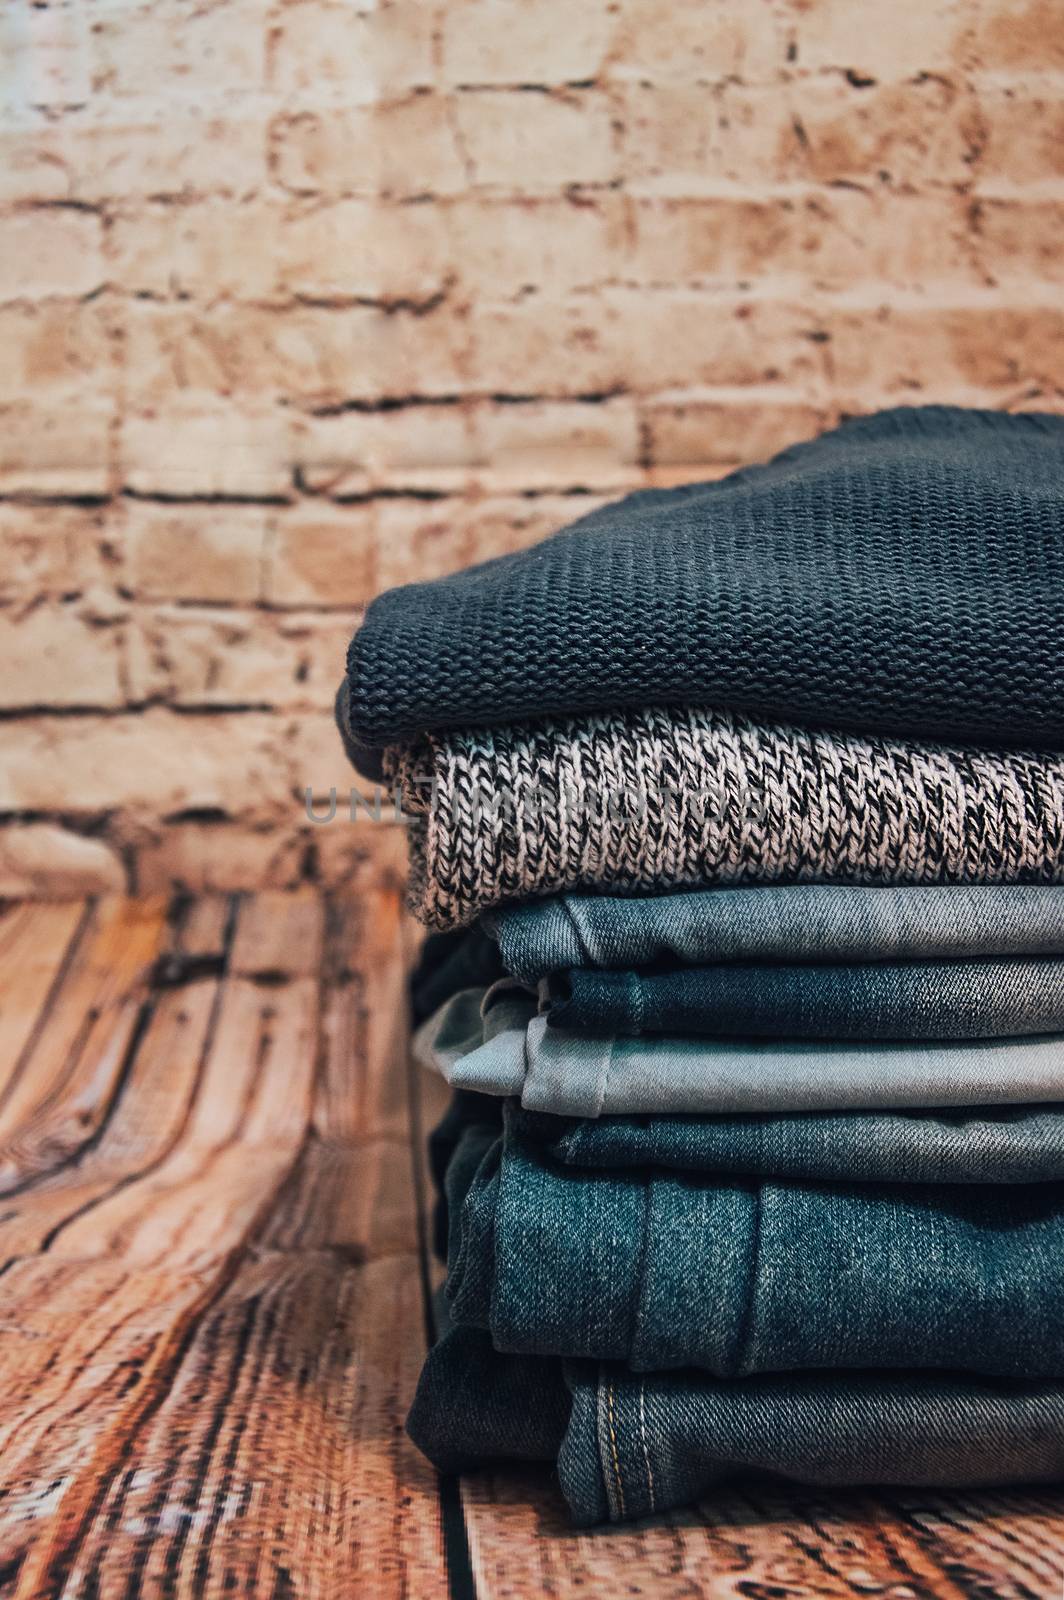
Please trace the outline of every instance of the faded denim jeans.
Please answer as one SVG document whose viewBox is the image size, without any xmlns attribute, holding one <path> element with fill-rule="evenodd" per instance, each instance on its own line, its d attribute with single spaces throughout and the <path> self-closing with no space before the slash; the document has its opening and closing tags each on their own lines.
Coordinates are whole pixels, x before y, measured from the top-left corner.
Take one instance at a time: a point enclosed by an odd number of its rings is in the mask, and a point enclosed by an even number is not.
<svg viewBox="0 0 1064 1600">
<path fill-rule="evenodd" d="M 495 1348 L 512 1353 L 622 1361 L 639 1372 L 695 1367 L 725 1378 L 816 1368 L 953 1368 L 1024 1379 L 1064 1377 L 1064 1184 L 974 1186 L 797 1183 L 648 1168 L 592 1172 L 559 1165 L 540 1145 L 524 1138 L 512 1107 L 506 1107 L 502 1138 L 494 1126 L 469 1125 L 458 1144 L 445 1181 L 451 1222 L 447 1295 L 454 1321 L 488 1330 Z"/>
<path fill-rule="evenodd" d="M 914 1184 L 1022 1184 L 1064 1181 L 1064 1105 L 1047 1105 L 853 1113 L 711 1116 L 662 1115 L 574 1119 L 528 1112 L 515 1103 L 459 1091 L 430 1138 L 433 1172 L 441 1193 L 448 1165 L 467 1126 L 475 1122 L 501 1133 L 504 1104 L 517 1137 L 539 1144 L 556 1164 L 590 1171 L 653 1166 L 688 1172 L 819 1182 Z"/>
<path fill-rule="evenodd" d="M 573 1520 L 580 1525 L 637 1518 L 695 1502 L 728 1477 L 765 1473 L 823 1486 L 896 1485 L 957 1488 L 1064 1480 L 1064 1384 L 993 1379 L 953 1372 L 801 1372 L 724 1381 L 696 1371 L 639 1375 L 619 1365 L 500 1354 L 480 1329 L 460 1327 L 447 1330 L 426 1361 L 407 1426 L 413 1440 L 440 1469 L 449 1473 L 516 1459 L 553 1462 Z"/>
<path fill-rule="evenodd" d="M 848 964 L 725 964 L 657 970 L 604 971 L 578 968 L 552 975 L 541 984 L 549 1025 L 579 1032 L 863 1040 L 975 1039 L 1064 1032 L 1064 960 L 989 957 L 980 959 Z"/>
<path fill-rule="evenodd" d="M 1027 1038 L 957 1042 L 840 1042 L 582 1034 L 549 1026 L 527 993 L 497 988 L 487 993 L 466 990 L 453 997 L 416 1033 L 417 1059 L 441 1072 L 455 1088 L 520 1099 L 527 1109 L 574 1117 L 640 1113 L 770 1113 L 1001 1105 L 1060 1101 L 1064 1096 L 1064 1035 L 1040 1035 Z"/>
<path fill-rule="evenodd" d="M 714 889 L 628 897 L 569 894 L 507 907 L 485 916 L 483 925 L 497 937 L 505 970 L 530 985 L 551 972 L 580 967 L 623 970 L 654 963 L 695 966 L 725 962 L 844 962 L 956 959 L 992 956 L 1064 956 L 1064 887 L 1035 885 L 870 886 L 837 883 Z"/>
</svg>

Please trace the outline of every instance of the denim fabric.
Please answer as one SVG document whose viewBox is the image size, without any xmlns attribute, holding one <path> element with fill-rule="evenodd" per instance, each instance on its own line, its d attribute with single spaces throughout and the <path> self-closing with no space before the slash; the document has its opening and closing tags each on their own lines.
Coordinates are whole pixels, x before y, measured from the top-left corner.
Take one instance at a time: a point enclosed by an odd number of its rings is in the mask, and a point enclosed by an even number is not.
<svg viewBox="0 0 1064 1600">
<path fill-rule="evenodd" d="M 547 1156 L 560 1165 L 591 1171 L 656 1166 L 685 1172 L 819 1182 L 934 1184 L 1022 1184 L 1064 1181 L 1064 1107 L 1042 1106 L 976 1110 L 778 1116 L 677 1116 L 570 1119 L 523 1111 L 517 1103 L 459 1091 L 430 1138 L 431 1165 L 437 1188 L 433 1241 L 438 1258 L 447 1260 L 448 1216 L 444 1178 L 467 1129 L 478 1124 L 492 1142 L 501 1134 L 504 1105 L 517 1136 L 540 1144 Z M 459 1204 L 468 1189 L 468 1180 L 457 1181 Z"/>
<path fill-rule="evenodd" d="M 414 1048 L 419 1060 L 441 1072 L 455 1088 L 520 1099 L 526 1109 L 579 1117 L 640 1113 L 769 1113 L 1027 1104 L 1060 1101 L 1064 1087 L 1064 1036 L 960 1042 L 886 1043 L 603 1037 L 551 1028 L 526 994 L 496 992 L 481 1016 L 482 992 L 467 990 L 454 997 L 417 1032 Z"/>
<path fill-rule="evenodd" d="M 605 971 L 573 969 L 544 980 L 550 1026 L 608 1034 L 655 1034 L 856 1040 L 982 1039 L 1064 1031 L 1064 961 L 1057 959 L 986 958 L 964 961 L 869 963 L 854 965 L 788 965 L 736 963 L 658 971 Z"/>
<path fill-rule="evenodd" d="M 509 1458 L 554 1461 L 572 1518 L 579 1525 L 636 1518 L 694 1502 L 721 1481 L 734 1476 L 766 1473 L 821 1486 L 894 1485 L 958 1488 L 1064 1479 L 1064 1384 L 1017 1382 L 953 1373 L 789 1373 L 728 1381 L 693 1372 L 639 1376 L 620 1366 L 500 1354 L 481 1330 L 459 1327 L 446 1333 L 428 1356 L 407 1425 L 412 1439 L 442 1471 L 458 1471 Z"/>
<path fill-rule="evenodd" d="M 498 940 L 505 970 L 531 985 L 552 971 L 580 967 L 626 970 L 652 963 L 699 965 L 731 961 L 850 962 L 1003 956 L 1064 956 L 1064 887 L 1047 885 L 930 885 L 884 886 L 819 884 L 750 888 L 727 888 L 628 898 L 572 894 L 499 909 L 484 918 L 484 925 Z"/>
<path fill-rule="evenodd" d="M 537 1145 L 520 1137 L 507 1109 L 502 1139 L 491 1128 L 469 1127 L 451 1164 L 446 1183 L 452 1218 L 447 1293 L 453 1321 L 487 1329 L 496 1348 L 513 1353 L 621 1360 L 639 1372 L 698 1366 L 721 1378 L 812 1368 L 964 1368 L 1025 1379 L 1064 1375 L 1064 1185 L 978 1186 L 788 1184 L 649 1169 L 604 1173 L 560 1167 Z"/>
<path fill-rule="evenodd" d="M 514 1127 L 520 1136 L 541 1143 L 553 1160 L 565 1166 L 593 1170 L 656 1166 L 694 1173 L 703 1172 L 780 1180 L 931 1184 L 1022 1184 L 1064 1181 L 1064 1106 L 1026 1106 L 991 1110 L 844 1113 L 819 1115 L 725 1117 L 663 1116 L 639 1118 L 564 1119 L 513 1110 Z M 485 1121 L 487 1101 L 478 1096 L 476 1120 Z"/>
<path fill-rule="evenodd" d="M 477 924 L 470 929 L 431 933 L 423 942 L 417 963 L 410 977 L 411 1016 L 417 1026 L 429 1017 L 452 995 L 469 987 L 488 987 L 505 974 L 498 946 Z"/>
</svg>

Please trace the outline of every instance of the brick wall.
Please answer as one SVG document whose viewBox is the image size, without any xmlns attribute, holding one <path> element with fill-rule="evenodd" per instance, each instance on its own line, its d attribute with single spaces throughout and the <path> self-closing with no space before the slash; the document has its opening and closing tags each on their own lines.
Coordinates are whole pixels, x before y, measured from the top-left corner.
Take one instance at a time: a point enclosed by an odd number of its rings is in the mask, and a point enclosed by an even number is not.
<svg viewBox="0 0 1064 1600">
<path fill-rule="evenodd" d="M 1003 407 L 1064 406 L 1064 7 L 1059 0 L 179 0 L 9 1 L 0 14 L 0 893 L 340 881 L 397 859 L 394 831 L 307 822 L 302 791 L 350 787 L 328 709 L 355 616 L 379 588 L 523 545 L 629 486 L 717 473 L 882 402 L 945 399 Z"/>
</svg>

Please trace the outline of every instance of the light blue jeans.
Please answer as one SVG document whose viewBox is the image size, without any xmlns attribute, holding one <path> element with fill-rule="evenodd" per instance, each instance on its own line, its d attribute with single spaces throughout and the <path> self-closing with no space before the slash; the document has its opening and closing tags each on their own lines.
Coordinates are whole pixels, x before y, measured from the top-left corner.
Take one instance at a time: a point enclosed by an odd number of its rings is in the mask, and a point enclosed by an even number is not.
<svg viewBox="0 0 1064 1600">
<path fill-rule="evenodd" d="M 451 998 L 417 1032 L 414 1051 L 421 1062 L 441 1072 L 453 1087 L 520 1099 L 525 1108 L 564 1116 L 593 1117 L 614 1113 L 722 1113 L 842 1111 L 1059 1102 L 1064 1096 L 1064 1035 L 946 1042 L 873 1043 L 656 1037 L 602 1037 L 552 1028 L 525 991 L 497 986 L 490 991 L 466 990 Z"/>
<path fill-rule="evenodd" d="M 529 984 L 554 971 L 582 967 L 622 970 L 656 962 L 672 965 L 703 965 L 729 961 L 834 962 L 953 959 L 988 956 L 1051 956 L 1064 954 L 1064 887 L 1039 885 L 804 885 L 722 888 L 648 896 L 566 895 L 505 907 L 484 917 L 484 926 L 498 939 L 505 970 Z"/>
</svg>

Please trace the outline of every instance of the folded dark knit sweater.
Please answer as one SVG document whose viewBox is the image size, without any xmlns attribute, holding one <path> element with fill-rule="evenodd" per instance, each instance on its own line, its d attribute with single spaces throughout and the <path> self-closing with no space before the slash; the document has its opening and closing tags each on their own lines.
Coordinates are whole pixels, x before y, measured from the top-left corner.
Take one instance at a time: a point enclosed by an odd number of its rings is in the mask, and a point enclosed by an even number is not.
<svg viewBox="0 0 1064 1600">
<path fill-rule="evenodd" d="M 438 927 L 459 927 L 495 905 L 578 888 L 631 892 L 691 886 L 828 881 L 930 884 L 1064 882 L 1064 756 L 1015 751 L 989 752 L 759 725 L 709 710 L 653 709 L 427 736 L 421 742 L 387 754 L 386 764 L 410 816 L 411 907 L 421 920 Z"/>
<path fill-rule="evenodd" d="M 413 584 L 379 596 L 352 641 L 338 713 L 349 751 L 364 770 L 379 775 L 373 751 L 432 729 L 511 722 L 526 717 L 668 703 L 700 704 L 798 724 L 981 743 L 1064 748 L 1064 418 L 935 407 L 895 409 L 858 420 L 718 482 L 640 492 L 592 514 L 539 545 L 430 583 Z"/>
</svg>

